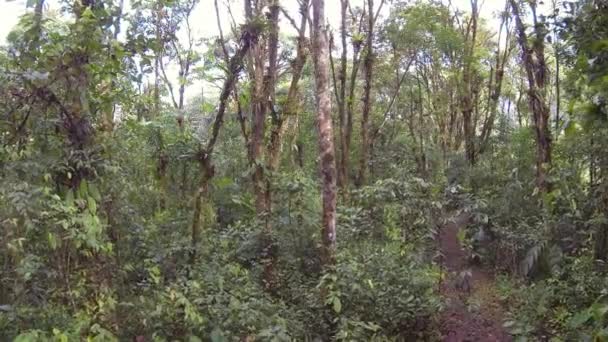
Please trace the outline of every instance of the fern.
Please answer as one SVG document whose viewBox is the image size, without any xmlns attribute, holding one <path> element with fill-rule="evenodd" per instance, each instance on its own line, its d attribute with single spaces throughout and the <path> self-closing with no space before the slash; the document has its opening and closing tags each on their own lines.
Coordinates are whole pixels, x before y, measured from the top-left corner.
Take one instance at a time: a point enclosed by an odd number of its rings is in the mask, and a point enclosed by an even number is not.
<svg viewBox="0 0 608 342">
<path fill-rule="evenodd" d="M 526 254 L 526 257 L 522 261 L 520 267 L 521 274 L 525 276 L 530 276 L 531 271 L 537 266 L 540 258 L 542 254 L 546 247 L 546 242 L 543 241 L 536 245 L 530 248 Z"/>
<path fill-rule="evenodd" d="M 545 270 L 550 274 L 555 271 L 562 259 L 562 252 L 559 246 L 552 244 L 551 246 L 547 241 L 543 241 L 538 244 L 530 248 L 526 254 L 526 256 L 522 261 L 520 265 L 520 271 L 523 276 L 530 277 L 537 275 L 543 270 Z"/>
</svg>

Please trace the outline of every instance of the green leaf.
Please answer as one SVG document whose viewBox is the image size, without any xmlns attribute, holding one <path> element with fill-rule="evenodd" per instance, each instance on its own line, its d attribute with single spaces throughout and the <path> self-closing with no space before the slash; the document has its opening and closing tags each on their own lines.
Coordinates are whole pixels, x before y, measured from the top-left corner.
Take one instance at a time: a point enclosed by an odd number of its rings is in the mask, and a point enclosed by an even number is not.
<svg viewBox="0 0 608 342">
<path fill-rule="evenodd" d="M 58 247 L 58 241 L 56 237 L 53 233 L 49 232 L 47 236 L 49 244 L 49 245 L 53 251 L 54 250 Z"/>
<path fill-rule="evenodd" d="M 73 189 L 71 189 L 67 191 L 66 195 L 65 202 L 67 206 L 72 206 L 74 203 L 74 194 L 72 190 Z"/>
<path fill-rule="evenodd" d="M 93 197 L 94 200 L 98 202 L 101 202 L 101 196 L 99 191 L 97 187 L 94 183 L 92 183 L 88 185 L 88 194 Z"/>
<path fill-rule="evenodd" d="M 333 300 L 333 310 L 338 314 L 341 312 L 342 306 L 341 302 L 339 298 L 340 297 L 334 297 Z"/>
<path fill-rule="evenodd" d="M 83 12 L 81 16 L 84 18 L 90 19 L 95 18 L 95 16 L 90 7 L 87 7 Z"/>
<path fill-rule="evenodd" d="M 78 197 L 81 198 L 86 198 L 86 197 L 88 194 L 88 185 L 86 180 L 82 180 L 80 183 L 78 190 Z"/>
<path fill-rule="evenodd" d="M 229 177 L 223 177 L 219 178 L 215 178 L 213 181 L 213 183 L 217 188 L 221 189 L 225 188 L 234 184 L 234 181 Z"/>
<path fill-rule="evenodd" d="M 40 330 L 33 330 L 19 335 L 12 341 L 17 342 L 33 342 L 40 341 L 42 335 Z"/>
<path fill-rule="evenodd" d="M 583 311 L 578 313 L 571 318 L 569 322 L 569 326 L 573 328 L 578 328 L 580 327 L 591 319 L 593 315 L 592 314 L 590 310 L 585 310 Z"/>
<path fill-rule="evenodd" d="M 463 245 L 465 241 L 466 235 L 466 231 L 463 229 L 459 229 L 457 233 L 457 238 L 460 244 Z"/>
<path fill-rule="evenodd" d="M 96 202 L 94 198 L 90 196 L 88 196 L 87 199 L 87 205 L 89 210 L 91 214 L 95 215 L 97 211 L 97 207 Z"/>
<path fill-rule="evenodd" d="M 216 328 L 212 331 L 211 336 L 211 341 L 214 342 L 222 342 L 226 341 L 225 336 L 224 338 L 222 331 L 218 328 Z"/>
<path fill-rule="evenodd" d="M 604 328 L 595 334 L 594 338 L 594 342 L 595 341 L 603 342 L 608 341 L 608 328 Z"/>
<path fill-rule="evenodd" d="M 593 317 L 596 322 L 601 322 L 603 318 L 608 311 L 608 305 L 598 304 L 592 306 Z"/>
<path fill-rule="evenodd" d="M 567 136 L 571 136 L 575 135 L 578 131 L 580 127 L 579 126 L 575 121 L 571 120 L 572 121 L 569 121 L 564 130 L 564 134 Z"/>
</svg>

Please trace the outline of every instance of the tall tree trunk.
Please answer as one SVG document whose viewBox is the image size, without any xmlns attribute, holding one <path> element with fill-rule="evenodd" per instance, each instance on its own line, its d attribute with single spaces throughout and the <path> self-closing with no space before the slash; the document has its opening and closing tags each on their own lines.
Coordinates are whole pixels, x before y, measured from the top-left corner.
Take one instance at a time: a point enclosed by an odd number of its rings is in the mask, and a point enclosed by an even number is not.
<svg viewBox="0 0 608 342">
<path fill-rule="evenodd" d="M 489 139 L 492 133 L 497 115 L 499 102 L 502 91 L 502 86 L 505 67 L 510 55 L 512 48 L 511 43 L 511 30 L 507 16 L 503 16 L 500 26 L 498 40 L 500 44 L 501 36 L 504 27 L 506 31 L 505 45 L 505 49 L 501 54 L 500 45 L 497 47 L 494 71 L 494 86 L 490 88 L 489 92 L 488 111 L 488 116 L 482 128 L 479 147 L 479 152 L 480 154 L 484 153 L 487 147 Z M 508 2 L 506 6 L 508 8 Z"/>
<path fill-rule="evenodd" d="M 352 62 L 352 66 L 348 82 L 348 95 L 345 100 L 345 119 L 343 132 L 344 138 L 340 145 L 344 147 L 340 150 L 340 167 L 342 168 L 344 181 L 343 182 L 344 188 L 346 191 L 351 180 L 350 169 L 350 150 L 352 138 L 356 83 L 360 67 L 361 59 L 360 55 L 362 47 L 362 41 L 358 39 L 352 39 L 352 43 L 351 43 L 353 51 Z M 363 22 L 365 15 L 365 9 L 358 20 L 358 27 L 357 34 L 360 34 L 363 28 Z M 353 15 L 352 20 L 355 21 L 356 19 Z"/>
<path fill-rule="evenodd" d="M 268 17 L 269 23 L 268 48 L 268 66 L 264 76 L 263 95 L 264 108 L 272 114 L 272 122 L 277 130 L 280 123 L 280 119 L 274 109 L 275 88 L 276 80 L 279 31 L 278 21 L 280 6 L 279 8 L 278 0 L 269 0 L 269 13 Z M 266 191 L 264 198 L 265 203 L 264 206 L 268 214 L 271 209 L 271 195 L 269 191 Z M 273 161 L 273 157 L 269 151 L 268 161 Z M 269 190 L 269 185 L 266 189 Z"/>
<path fill-rule="evenodd" d="M 591 144 L 590 148 L 591 158 L 593 162 L 591 167 L 594 171 L 593 181 L 597 177 L 597 182 L 591 184 L 591 189 L 590 193 L 596 200 L 597 214 L 602 215 L 604 219 L 596 224 L 594 255 L 595 259 L 604 261 L 608 260 L 608 192 L 607 184 L 608 172 L 608 159 L 605 153 L 600 146 L 605 146 L 606 142 L 605 135 L 605 128 L 602 129 L 603 122 L 596 127 L 593 128 L 591 134 Z M 596 138 L 600 140 L 596 145 Z"/>
<path fill-rule="evenodd" d="M 555 22 L 554 25 L 553 37 L 554 43 L 554 54 L 556 66 L 555 73 L 556 110 L 555 121 L 555 139 L 557 140 L 559 136 L 560 126 L 560 103 L 561 99 L 560 94 L 561 91 L 560 86 L 560 48 L 558 31 L 558 26 Z M 557 4 L 557 0 L 552 1 L 553 12 L 555 16 L 554 20 L 558 20 L 557 17 L 558 13 Z"/>
<path fill-rule="evenodd" d="M 286 121 L 297 115 L 299 104 L 298 98 L 299 92 L 299 83 L 307 57 L 307 49 L 306 28 L 308 20 L 306 13 L 308 9 L 309 0 L 303 0 L 301 4 L 301 17 L 300 26 L 297 28 L 299 33 L 298 38 L 295 59 L 291 65 L 292 72 L 292 76 L 288 92 L 283 111 L 278 113 L 271 109 L 272 119 L 273 124 L 270 135 L 270 140 L 268 146 L 267 168 L 272 172 L 276 171 L 279 165 L 282 142 L 282 138 L 286 128 Z"/>
<path fill-rule="evenodd" d="M 374 54 L 373 45 L 374 11 L 373 0 L 367 0 L 368 8 L 368 21 L 366 45 L 366 52 L 364 64 L 364 88 L 363 105 L 361 125 L 361 146 L 359 172 L 357 182 L 360 186 L 366 183 L 369 159 L 369 119 L 371 108 L 371 97 L 373 70 Z"/>
<path fill-rule="evenodd" d="M 465 144 L 465 152 L 466 158 L 470 165 L 475 165 L 476 160 L 475 141 L 475 126 L 472 121 L 472 117 L 474 106 L 474 92 L 475 82 L 472 76 L 476 42 L 478 13 L 477 0 L 471 0 L 471 7 L 472 11 L 466 34 L 463 74 L 463 92 L 461 100 L 462 104 L 463 123 Z"/>
<path fill-rule="evenodd" d="M 222 87 L 219 100 L 219 105 L 213 122 L 211 136 L 205 148 L 201 148 L 198 155 L 198 159 L 200 172 L 198 187 L 195 195 L 193 219 L 191 229 L 191 241 L 192 245 L 191 258 L 190 262 L 193 264 L 196 262 L 197 250 L 200 240 L 201 230 L 201 217 L 203 204 L 203 200 L 207 197 L 208 191 L 208 185 L 214 174 L 214 169 L 211 158 L 218 138 L 220 129 L 223 124 L 225 112 L 228 105 L 228 101 L 229 97 L 232 92 L 243 66 L 243 59 L 251 47 L 257 40 L 259 32 L 254 30 L 246 30 L 241 35 L 240 41 L 241 47 L 237 51 L 230 59 L 228 66 L 227 76 Z"/>
<path fill-rule="evenodd" d="M 324 0 L 312 0 L 313 10 L 313 55 L 316 91 L 317 118 L 320 161 L 320 170 L 322 186 L 322 200 L 323 204 L 322 223 L 323 260 L 324 266 L 335 264 L 336 234 L 336 173 L 333 131 L 331 113 L 331 94 L 329 86 L 329 48 L 328 37 L 325 25 L 325 5 Z"/>
<path fill-rule="evenodd" d="M 155 53 L 154 80 L 154 107 L 153 111 L 152 118 L 156 118 L 160 115 L 160 68 L 162 53 L 162 48 L 158 47 L 158 49 Z M 156 43 L 159 47 L 161 43 L 161 16 L 162 6 L 159 0 L 155 7 L 155 27 Z"/>
<path fill-rule="evenodd" d="M 198 189 L 197 187 L 194 203 L 194 208 L 193 219 L 191 229 L 191 242 L 190 263 L 193 265 L 196 261 L 198 247 L 201 237 L 201 224 L 204 200 L 209 197 L 208 194 L 209 183 L 214 175 L 214 168 L 211 159 L 209 155 L 205 156 L 203 155 L 199 161 L 199 178 Z"/>
<path fill-rule="evenodd" d="M 416 168 L 419 175 L 422 175 L 423 171 L 422 155 L 423 151 L 421 149 L 419 152 L 420 145 L 418 142 L 418 136 L 416 133 L 414 128 L 415 112 L 414 104 L 420 103 L 416 101 L 414 96 L 414 92 L 410 89 L 410 98 L 413 100 L 409 102 L 409 114 L 406 119 L 408 128 L 410 136 L 413 141 L 411 145 L 412 150 L 412 154 L 416 163 Z M 418 110 L 421 111 L 421 109 Z"/>
<path fill-rule="evenodd" d="M 532 112 L 536 142 L 536 182 L 537 186 L 541 192 L 546 192 L 550 191 L 550 183 L 547 176 L 551 163 L 551 135 L 549 131 L 549 110 L 544 97 L 545 93 L 546 67 L 544 56 L 544 39 L 537 24 L 535 29 L 536 35 L 533 50 L 528 43 L 528 39 L 525 28 L 520 16 L 519 7 L 515 0 L 510 0 L 511 5 L 518 33 L 518 41 L 522 51 L 522 55 L 523 65 L 526 72 L 528 83 L 528 98 L 529 106 Z M 535 10 L 533 6 L 533 14 Z"/>
<path fill-rule="evenodd" d="M 271 135 L 266 155 L 267 161 L 267 170 L 271 173 L 266 175 L 265 183 L 264 198 L 264 209 L 265 228 L 264 233 L 265 247 L 263 252 L 264 262 L 264 283 L 267 290 L 272 291 L 276 288 L 276 284 L 274 268 L 276 256 L 274 249 L 274 242 L 272 236 L 272 229 L 269 216 L 271 212 L 272 200 L 272 184 L 270 178 L 273 172 L 277 170 L 279 160 L 280 144 L 283 127 L 283 117 L 274 111 L 274 106 L 278 47 L 279 33 L 279 24 L 278 26 L 280 8 L 277 0 L 269 0 L 269 13 L 268 17 L 269 23 L 268 54 L 268 66 L 264 80 L 263 100 L 267 103 L 266 108 L 270 111 L 272 120 Z"/>
<path fill-rule="evenodd" d="M 344 134 L 344 148 L 341 152 L 341 167 L 343 167 L 344 175 L 344 186 L 347 187 L 350 182 L 350 150 L 352 139 L 353 125 L 354 109 L 355 97 L 356 83 L 361 60 L 360 56 L 361 44 L 358 40 L 352 43 L 353 47 L 353 64 L 350 76 L 349 85 L 349 93 L 346 102 L 346 114 Z"/>
<path fill-rule="evenodd" d="M 264 49 L 261 45 L 257 45 L 252 49 L 254 68 L 254 77 L 251 82 L 252 92 L 252 118 L 250 140 L 250 157 L 252 165 L 254 169 L 252 177 L 256 211 L 259 217 L 265 221 L 267 220 L 267 211 L 264 190 L 263 146 L 265 131 L 266 101 L 264 97 L 263 81 L 264 77 Z"/>
<path fill-rule="evenodd" d="M 555 79 L 556 101 L 556 109 L 555 128 L 555 132 L 556 140 L 559 135 L 560 129 L 560 103 L 561 99 L 560 95 L 560 59 L 558 50 L 559 48 L 556 43 L 555 49 L 556 49 L 555 55 L 556 69 Z"/>
<path fill-rule="evenodd" d="M 422 97 L 422 87 L 421 83 L 420 78 L 417 78 L 418 82 L 418 102 L 420 105 L 418 112 L 418 132 L 419 136 L 418 138 L 419 158 L 418 171 L 421 177 L 426 179 L 427 173 L 427 169 L 426 165 L 427 163 L 426 158 L 426 154 L 424 142 L 424 105 Z"/>
<path fill-rule="evenodd" d="M 34 10 L 34 20 L 33 24 L 34 32 L 34 36 L 30 43 L 29 48 L 30 52 L 34 52 L 34 51 L 39 49 L 39 44 L 42 32 L 42 22 L 43 16 L 44 0 L 37 0 Z"/>
<path fill-rule="evenodd" d="M 349 0 L 341 0 L 341 17 L 340 32 L 342 52 L 341 54 L 339 76 L 338 74 L 339 85 L 337 93 L 337 100 L 339 116 L 340 152 L 340 160 L 338 172 L 338 182 L 339 186 L 345 193 L 348 186 L 348 155 L 347 157 L 348 150 L 346 138 L 347 125 L 346 110 L 346 84 L 347 62 L 347 23 L 346 19 L 348 4 Z"/>
<path fill-rule="evenodd" d="M 154 97 L 153 112 L 150 119 L 156 119 L 160 116 L 161 104 L 161 98 L 160 91 L 161 81 L 160 70 L 162 66 L 162 55 L 164 50 L 161 46 L 162 34 L 161 21 L 163 6 L 160 1 L 157 1 L 155 8 L 155 34 L 157 49 L 155 53 L 154 80 L 154 90 L 153 95 Z M 164 210 L 166 205 L 166 195 L 167 193 L 165 185 L 167 184 L 166 175 L 167 159 L 163 150 L 162 144 L 160 144 L 160 150 L 158 151 L 157 174 L 161 190 L 158 201 L 159 207 L 160 210 Z M 159 134 L 162 140 L 162 134 L 159 130 Z"/>
</svg>

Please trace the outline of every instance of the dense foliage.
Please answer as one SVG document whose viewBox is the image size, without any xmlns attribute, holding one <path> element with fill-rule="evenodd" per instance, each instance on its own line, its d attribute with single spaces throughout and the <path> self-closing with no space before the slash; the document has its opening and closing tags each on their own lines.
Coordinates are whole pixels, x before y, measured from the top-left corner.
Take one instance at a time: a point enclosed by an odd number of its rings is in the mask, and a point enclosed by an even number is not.
<svg viewBox="0 0 608 342">
<path fill-rule="evenodd" d="M 509 0 L 492 21 L 482 16 L 477 0 L 464 12 L 437 1 L 341 1 L 340 22 L 326 32 L 322 0 L 299 0 L 296 7 L 281 1 L 141 0 L 125 5 L 122 0 L 33 1 L 0 50 L 0 340 L 31 341 L 113 340 L 157 341 L 441 340 L 441 312 L 450 305 L 441 291 L 446 275 L 438 242 L 441 229 L 459 214 L 470 218 L 459 239 L 471 261 L 496 273 L 495 289 L 504 308 L 503 327 L 519 340 L 608 340 L 608 7 L 602 0 L 554 1 L 550 4 Z M 206 19 L 217 21 L 218 36 L 200 38 L 193 27 L 197 8 L 209 8 Z"/>
</svg>

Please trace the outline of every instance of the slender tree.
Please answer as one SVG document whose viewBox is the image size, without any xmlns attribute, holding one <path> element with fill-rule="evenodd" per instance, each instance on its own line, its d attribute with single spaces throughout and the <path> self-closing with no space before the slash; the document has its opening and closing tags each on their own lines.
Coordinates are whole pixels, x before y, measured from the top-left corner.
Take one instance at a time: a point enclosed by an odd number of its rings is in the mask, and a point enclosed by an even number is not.
<svg viewBox="0 0 608 342">
<path fill-rule="evenodd" d="M 351 43 L 353 53 L 351 70 L 348 82 L 348 95 L 345 100 L 345 109 L 346 113 L 343 136 L 344 142 L 342 143 L 343 147 L 341 151 L 341 159 L 340 166 L 342 170 L 344 180 L 342 183 L 346 190 L 350 181 L 350 153 L 353 129 L 353 124 L 356 84 L 361 62 L 361 52 L 363 45 L 363 41 L 357 37 L 357 39 L 353 38 Z M 353 36 L 359 37 L 363 29 L 363 23 L 365 15 L 365 10 L 363 10 L 357 19 L 356 13 L 351 13 L 351 18 L 353 22 L 357 22 L 357 29 Z"/>
<path fill-rule="evenodd" d="M 215 115 L 209 140 L 205 146 L 201 146 L 197 155 L 200 173 L 198 187 L 195 195 L 193 219 L 191 229 L 191 240 L 192 244 L 191 263 L 196 261 L 197 249 L 200 239 L 201 229 L 200 225 L 203 204 L 203 200 L 208 196 L 208 185 L 214 174 L 214 169 L 212 161 L 212 156 L 223 122 L 229 99 L 243 66 L 243 61 L 250 48 L 254 45 L 258 38 L 259 33 L 254 25 L 245 27 L 240 39 L 240 46 L 234 55 L 230 58 L 226 75 L 221 91 L 219 101 L 219 105 Z"/>
<path fill-rule="evenodd" d="M 509 4 L 506 3 L 505 13 L 501 14 L 501 23 L 499 27 L 498 43 L 495 55 L 495 64 L 491 71 L 489 83 L 489 87 L 487 116 L 483 123 L 479 146 L 478 150 L 480 154 L 484 152 L 488 145 L 489 138 L 492 133 L 498 111 L 499 102 L 502 91 L 505 69 L 507 63 L 510 57 L 514 46 L 511 37 L 512 33 L 510 17 L 508 14 Z M 503 30 L 505 33 L 505 46 L 502 52 L 500 44 L 502 37 Z"/>
<path fill-rule="evenodd" d="M 549 109 L 545 98 L 547 73 L 544 52 L 544 37 L 542 31 L 536 19 L 536 9 L 534 4 L 531 4 L 532 11 L 535 24 L 535 37 L 533 46 L 529 45 L 526 29 L 521 18 L 520 7 L 515 0 L 510 0 L 512 11 L 518 34 L 518 40 L 522 53 L 522 59 L 528 83 L 528 101 L 529 107 L 532 113 L 536 142 L 536 183 L 541 192 L 548 192 L 550 189 L 550 184 L 547 176 L 551 163 L 551 147 L 552 139 L 549 130 Z"/>
<path fill-rule="evenodd" d="M 475 148 L 475 126 L 472 118 L 474 107 L 474 96 L 476 84 L 473 74 L 474 63 L 476 47 L 478 20 L 478 5 L 477 0 L 471 0 L 471 16 L 467 24 L 465 36 L 465 46 L 463 58 L 462 84 L 461 97 L 461 109 L 463 117 L 464 136 L 465 144 L 465 152 L 466 158 L 470 165 L 474 165 L 476 161 Z"/>
<path fill-rule="evenodd" d="M 558 26 L 557 22 L 559 13 L 559 9 L 558 7 L 557 0 L 552 0 L 552 6 L 554 22 L 553 24 L 554 28 L 553 33 L 553 46 L 555 62 L 555 112 L 556 110 L 555 119 L 555 139 L 557 139 L 559 135 L 560 125 L 560 105 L 561 99 L 560 76 L 560 67 L 561 59 L 560 57 L 561 45 L 559 41 Z"/>
<path fill-rule="evenodd" d="M 329 45 L 328 36 L 325 25 L 325 0 L 312 0 L 313 14 L 313 54 L 316 94 L 317 117 L 322 197 L 323 206 L 322 223 L 323 261 L 325 265 L 332 265 L 335 261 L 336 235 L 336 173 L 332 118 L 331 92 L 329 86 Z"/>
<path fill-rule="evenodd" d="M 248 58 L 248 66 L 251 85 L 251 130 L 248 143 L 249 151 L 249 157 L 253 170 L 252 179 L 256 210 L 258 217 L 264 221 L 266 226 L 270 225 L 269 218 L 269 209 L 265 198 L 264 165 L 263 161 L 264 157 L 264 138 L 266 130 L 266 116 L 268 113 L 269 96 L 274 92 L 274 74 L 276 66 L 276 42 L 271 39 L 266 34 L 266 37 L 262 37 L 256 45 L 251 48 Z M 252 4 L 251 0 L 245 0 L 245 11 L 248 21 L 253 22 L 256 16 L 259 16 L 262 9 L 263 1 L 259 1 Z M 269 30 L 274 37 L 274 31 L 278 29 L 277 25 L 274 25 L 271 19 Z M 266 61 L 266 56 L 271 56 L 269 59 L 269 68 L 265 69 Z M 264 73 L 266 69 L 270 74 Z M 268 51 L 269 48 L 274 51 Z M 268 230 L 269 226 L 264 229 Z"/>
<path fill-rule="evenodd" d="M 361 144 L 360 161 L 358 179 L 358 184 L 362 185 L 366 183 L 369 160 L 370 138 L 370 116 L 372 101 L 371 95 L 374 63 L 374 50 L 373 46 L 374 38 L 374 29 L 376 17 L 374 10 L 374 4 L 373 0 L 367 0 L 368 10 L 367 17 L 368 21 L 366 43 L 366 50 L 364 64 L 364 87 L 363 104 L 361 126 Z M 379 12 L 385 0 L 381 1 L 378 11 Z"/>
<path fill-rule="evenodd" d="M 348 61 L 347 57 L 348 53 L 347 36 L 347 11 L 349 4 L 349 0 L 341 0 L 341 12 L 340 35 L 341 49 L 340 66 L 336 81 L 336 74 L 333 65 L 333 58 L 331 64 L 334 77 L 334 86 L 339 117 L 340 157 L 338 165 L 338 186 L 343 189 L 347 188 L 348 182 L 348 162 L 346 140 L 345 134 L 347 129 L 346 124 L 346 81 L 347 65 Z"/>
</svg>

